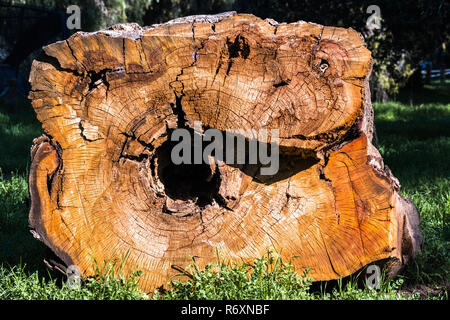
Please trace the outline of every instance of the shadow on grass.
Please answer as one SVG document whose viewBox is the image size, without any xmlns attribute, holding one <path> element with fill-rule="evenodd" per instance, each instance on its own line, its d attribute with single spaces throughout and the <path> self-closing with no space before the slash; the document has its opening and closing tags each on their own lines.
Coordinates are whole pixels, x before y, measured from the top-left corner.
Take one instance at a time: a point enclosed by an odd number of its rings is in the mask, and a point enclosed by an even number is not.
<svg viewBox="0 0 450 320">
<path fill-rule="evenodd" d="M 0 265 L 7 267 L 19 265 L 24 265 L 27 272 L 39 271 L 42 276 L 47 276 L 48 272 L 43 260 L 48 249 L 43 243 L 34 239 L 29 231 L 28 220 L 28 213 L 30 205 L 27 180 L 28 170 L 30 163 L 30 149 L 33 139 L 42 134 L 41 126 L 28 100 L 22 98 L 18 103 L 17 108 L 11 113 L 0 98 Z"/>
<path fill-rule="evenodd" d="M 385 162 L 401 180 L 402 184 L 414 183 L 422 179 L 431 180 L 447 175 L 450 171 L 449 159 L 450 155 L 450 117 L 446 119 L 430 121 L 392 121 L 380 120 L 376 121 L 376 125 L 379 142 L 379 149 L 383 156 Z"/>
<path fill-rule="evenodd" d="M 12 267 L 18 265 L 25 265 L 25 271 L 30 272 L 38 271 L 42 275 L 47 275 L 47 269 L 42 259 L 48 255 L 48 250 L 43 243 L 35 239 L 29 231 L 28 221 L 29 199 L 27 179 L 25 174 L 17 174 L 15 173 L 7 177 L 0 175 L 0 265 L 7 267 Z"/>
<path fill-rule="evenodd" d="M 28 169 L 30 159 L 30 149 L 33 139 L 39 136 L 43 133 L 41 126 L 29 101 L 23 98 L 18 103 L 17 107 L 14 112 L 10 112 L 1 99 L 0 101 L 0 167 L 4 175 L 12 172 L 23 173 Z"/>
<path fill-rule="evenodd" d="M 450 78 L 443 84 L 441 84 L 439 80 L 435 80 L 429 85 L 424 85 L 423 88 L 419 88 L 406 90 L 402 90 L 396 98 L 397 101 L 406 105 L 415 105 L 435 103 L 440 104 L 450 104 Z"/>
<path fill-rule="evenodd" d="M 374 103 L 375 115 L 375 124 L 379 140 L 380 150 L 386 163 L 393 171 L 404 185 L 416 186 L 417 182 L 424 180 L 431 181 L 441 178 L 449 178 L 450 168 L 449 162 L 450 150 L 450 82 L 444 85 L 427 86 L 417 93 L 402 92 L 403 97 L 414 93 L 417 99 L 410 105 L 400 102 L 390 102 L 382 104 Z"/>
<path fill-rule="evenodd" d="M 423 91 L 415 94 L 417 99 L 411 105 L 398 102 L 391 102 L 383 104 L 374 104 L 375 114 L 375 123 L 379 140 L 379 149 L 384 159 L 385 164 L 389 166 L 402 185 L 402 194 L 410 198 L 418 208 L 421 219 L 421 228 L 424 238 L 421 255 L 414 261 L 408 265 L 404 273 L 408 281 L 413 287 L 419 283 L 438 284 L 447 288 L 450 274 L 449 244 L 450 238 L 450 102 L 450 83 L 436 88 L 425 87 Z"/>
</svg>

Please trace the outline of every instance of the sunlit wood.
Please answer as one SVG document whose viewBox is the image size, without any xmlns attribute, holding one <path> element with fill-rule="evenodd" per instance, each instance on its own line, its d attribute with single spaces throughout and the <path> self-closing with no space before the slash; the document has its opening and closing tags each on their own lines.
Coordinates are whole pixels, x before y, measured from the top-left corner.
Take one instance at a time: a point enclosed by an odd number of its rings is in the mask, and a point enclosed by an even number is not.
<svg viewBox="0 0 450 320">
<path fill-rule="evenodd" d="M 372 61 L 360 35 L 352 29 L 329 27 L 303 22 L 285 24 L 248 15 L 223 14 L 218 16 L 198 16 L 184 18 L 160 25 L 142 28 L 134 24 L 119 25 L 96 33 L 77 33 L 68 39 L 45 47 L 43 56 L 34 61 L 30 77 L 32 104 L 47 135 L 35 140 L 29 179 L 31 199 L 30 224 L 36 235 L 68 265 L 77 265 L 85 276 L 94 273 L 93 262 L 129 256 L 122 271 L 143 270 L 140 286 L 148 292 L 164 283 L 177 273 L 171 266 L 187 266 L 192 256 L 200 266 L 216 261 L 216 249 L 223 259 L 237 262 L 254 260 L 273 248 L 300 270 L 308 266 L 314 280 L 328 280 L 346 276 L 375 261 L 385 261 L 390 273 L 395 274 L 419 249 L 421 241 L 417 210 L 411 202 L 399 195 L 399 183 L 386 166 L 373 143 L 373 115 L 368 84 Z M 210 172 L 192 177 L 200 190 L 195 198 L 187 189 L 183 179 L 177 180 L 177 169 L 170 164 L 168 139 L 172 130 L 180 127 L 193 128 L 194 121 L 201 121 L 204 127 L 222 130 L 279 129 L 280 169 L 275 176 L 260 176 L 253 166 L 209 163 Z M 189 172 L 180 172 L 186 178 Z"/>
</svg>

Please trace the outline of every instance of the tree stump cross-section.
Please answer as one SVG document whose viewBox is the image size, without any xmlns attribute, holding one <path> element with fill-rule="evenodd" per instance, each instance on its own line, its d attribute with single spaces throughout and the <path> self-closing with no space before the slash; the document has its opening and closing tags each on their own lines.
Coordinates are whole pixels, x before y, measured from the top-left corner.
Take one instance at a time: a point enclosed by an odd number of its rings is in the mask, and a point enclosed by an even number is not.
<svg viewBox="0 0 450 320">
<path fill-rule="evenodd" d="M 143 270 L 140 287 L 148 292 L 165 283 L 177 272 L 171 266 L 187 266 L 192 256 L 200 266 L 216 261 L 216 251 L 224 261 L 253 261 L 272 248 L 300 270 L 308 267 L 314 280 L 328 280 L 346 276 L 373 262 L 384 261 L 390 274 L 396 274 L 405 263 L 420 251 L 421 239 L 417 209 L 409 200 L 400 196 L 398 180 L 391 173 L 374 145 L 374 125 L 368 82 L 372 61 L 361 36 L 354 30 L 300 22 L 288 24 L 232 12 L 211 16 L 191 16 L 148 27 L 127 23 L 92 33 L 77 32 L 68 39 L 43 47 L 44 54 L 34 61 L 30 76 L 32 105 L 46 133 L 33 141 L 29 182 L 31 205 L 29 222 L 34 234 L 68 265 L 76 265 L 86 277 L 94 273 L 93 263 L 129 255 L 122 271 Z M 252 165 L 213 161 L 209 164 L 176 165 L 171 162 L 171 135 L 177 127 L 193 130 L 196 120 L 205 128 L 214 128 L 220 131 L 278 129 L 280 158 L 278 173 L 264 176 Z"/>
</svg>

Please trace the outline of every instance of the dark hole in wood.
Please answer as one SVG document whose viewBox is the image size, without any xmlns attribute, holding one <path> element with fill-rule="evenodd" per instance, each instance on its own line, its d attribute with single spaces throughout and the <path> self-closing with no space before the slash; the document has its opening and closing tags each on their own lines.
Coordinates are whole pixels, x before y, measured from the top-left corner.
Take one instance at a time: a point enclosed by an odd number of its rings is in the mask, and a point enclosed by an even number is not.
<svg viewBox="0 0 450 320">
<path fill-rule="evenodd" d="M 157 172 L 159 178 L 165 188 L 165 192 L 167 196 L 174 200 L 193 200 L 200 208 L 212 203 L 217 196 L 220 184 L 220 176 L 217 171 L 213 169 L 209 164 L 203 162 L 200 164 L 194 164 L 194 148 L 193 139 L 191 139 L 191 159 L 190 164 L 174 164 L 171 158 L 171 153 L 174 146 L 180 142 L 170 141 L 170 137 L 166 142 L 157 149 L 156 154 L 159 166 Z M 202 144 L 202 155 L 204 148 L 207 144 Z M 192 130 L 191 138 L 195 135 Z"/>
</svg>

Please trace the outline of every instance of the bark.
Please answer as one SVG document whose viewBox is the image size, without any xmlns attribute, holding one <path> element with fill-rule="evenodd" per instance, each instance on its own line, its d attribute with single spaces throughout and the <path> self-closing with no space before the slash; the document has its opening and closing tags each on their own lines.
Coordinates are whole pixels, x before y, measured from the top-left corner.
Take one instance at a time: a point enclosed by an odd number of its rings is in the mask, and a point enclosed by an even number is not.
<svg viewBox="0 0 450 320">
<path fill-rule="evenodd" d="M 134 24 L 119 25 L 94 33 L 78 32 L 67 40 L 44 47 L 45 54 L 33 62 L 30 78 L 32 104 L 47 135 L 34 140 L 29 182 L 31 198 L 30 223 L 34 233 L 68 265 L 76 264 L 85 276 L 93 274 L 93 263 L 129 255 L 122 271 L 143 270 L 140 287 L 148 292 L 163 284 L 177 273 L 171 266 L 186 266 L 192 256 L 200 266 L 216 261 L 216 250 L 222 259 L 239 262 L 254 260 L 272 248 L 300 269 L 311 267 L 310 275 L 316 280 L 328 280 L 346 276 L 375 261 L 386 261 L 391 275 L 397 273 L 405 263 L 420 251 L 421 239 L 417 209 L 410 201 L 400 196 L 399 183 L 387 167 L 373 143 L 374 129 L 368 82 L 372 61 L 360 35 L 352 29 L 329 27 L 303 22 L 287 24 L 245 15 L 226 13 L 214 16 L 192 16 L 144 28 Z M 213 159 L 209 165 L 173 165 L 170 160 L 170 134 L 178 127 L 193 129 L 194 121 L 201 121 L 204 127 L 226 131 L 240 129 L 279 129 L 280 171 L 271 177 L 258 174 L 258 165 L 236 165 Z"/>
</svg>

